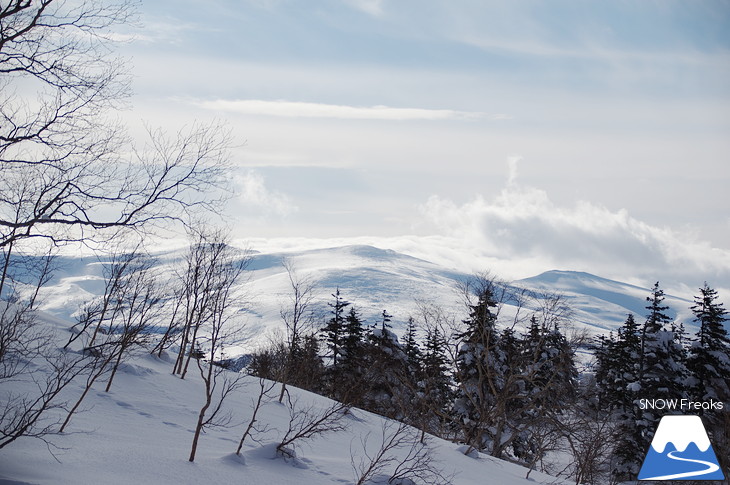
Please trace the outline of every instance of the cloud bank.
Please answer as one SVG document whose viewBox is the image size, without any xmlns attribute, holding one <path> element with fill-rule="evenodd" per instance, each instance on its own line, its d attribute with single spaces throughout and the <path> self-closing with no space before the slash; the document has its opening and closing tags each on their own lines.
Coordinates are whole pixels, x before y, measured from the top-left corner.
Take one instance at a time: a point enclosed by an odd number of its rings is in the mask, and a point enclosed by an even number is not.
<svg viewBox="0 0 730 485">
<path fill-rule="evenodd" d="M 501 261 L 528 262 L 536 268 L 581 270 L 627 281 L 642 281 L 665 280 L 673 285 L 695 287 L 705 281 L 718 286 L 730 287 L 730 253 L 675 229 L 650 225 L 633 217 L 625 209 L 614 211 L 583 200 L 571 207 L 560 207 L 553 203 L 545 191 L 532 187 L 519 186 L 514 180 L 517 166 L 515 162 L 510 164 L 511 171 L 510 182 L 492 201 L 479 196 L 463 205 L 434 195 L 420 208 L 425 221 L 439 234 L 456 238 L 472 248 L 476 255 Z"/>
<path fill-rule="evenodd" d="M 366 107 L 280 100 L 273 101 L 250 99 L 232 100 L 219 99 L 207 101 L 194 101 L 193 104 L 204 109 L 250 115 L 260 115 L 299 118 L 321 118 L 400 121 L 427 120 L 435 121 L 442 120 L 466 120 L 484 118 L 484 113 L 441 109 L 407 108 L 398 108 L 381 105 Z M 505 119 L 505 114 L 493 115 L 492 119 Z"/>
</svg>

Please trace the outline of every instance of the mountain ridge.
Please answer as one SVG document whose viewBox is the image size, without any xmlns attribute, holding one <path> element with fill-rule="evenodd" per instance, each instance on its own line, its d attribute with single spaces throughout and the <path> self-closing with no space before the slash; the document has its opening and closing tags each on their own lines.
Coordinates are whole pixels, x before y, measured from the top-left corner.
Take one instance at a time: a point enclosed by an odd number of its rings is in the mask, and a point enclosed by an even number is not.
<svg viewBox="0 0 730 485">
<path fill-rule="evenodd" d="M 248 282 L 244 285 L 250 302 L 242 312 L 245 317 L 249 343 L 264 345 L 269 336 L 284 328 L 279 316 L 282 306 L 287 304 L 291 288 L 289 279 L 282 262 L 288 259 L 298 277 L 310 279 L 316 286 L 316 309 L 326 318 L 330 294 L 340 289 L 342 296 L 359 310 L 368 325 L 376 324 L 383 310 L 394 316 L 393 327 L 396 334 L 402 334 L 409 316 L 416 316 L 419 302 L 437 305 L 448 311 L 458 322 L 465 317 L 467 311 L 457 288 L 472 275 L 396 251 L 363 244 L 300 250 L 268 251 L 264 248 L 241 250 L 241 257 L 249 257 Z M 643 317 L 649 289 L 580 271 L 552 270 L 506 284 L 527 289 L 536 293 L 559 293 L 572 308 L 576 326 L 588 329 L 590 333 L 605 333 L 620 326 L 628 313 Z M 64 267 L 42 291 L 43 309 L 62 318 L 72 319 L 80 304 L 98 295 L 103 289 L 103 258 L 63 255 Z M 667 295 L 665 303 L 670 307 L 670 317 L 684 320 L 685 327 L 692 327 L 690 308 L 691 302 L 683 298 Z M 158 252 L 156 265 L 161 273 L 169 273 L 182 256 L 180 250 Z"/>
</svg>

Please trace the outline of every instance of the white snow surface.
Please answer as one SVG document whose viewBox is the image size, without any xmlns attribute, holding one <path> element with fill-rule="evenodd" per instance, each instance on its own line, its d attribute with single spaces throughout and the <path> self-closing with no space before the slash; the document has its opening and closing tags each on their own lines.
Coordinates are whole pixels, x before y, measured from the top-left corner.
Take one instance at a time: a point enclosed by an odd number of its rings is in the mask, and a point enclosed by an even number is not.
<svg viewBox="0 0 730 485">
<path fill-rule="evenodd" d="M 233 427 L 208 430 L 201 438 L 196 462 L 188 463 L 192 432 L 203 398 L 202 384 L 195 368 L 184 381 L 171 374 L 173 355 L 158 359 L 143 353 L 121 368 L 109 393 L 103 392 L 104 383 L 97 383 L 64 435 L 50 436 L 50 446 L 37 439 L 23 438 L 0 451 L 0 484 L 130 484 L 202 483 L 291 484 L 309 485 L 355 483 L 351 454 L 362 456 L 362 441 L 366 436 L 371 447 L 379 436 L 385 419 L 357 409 L 348 418 L 348 431 L 323 436 L 298 448 L 296 460 L 275 459 L 274 446 L 285 430 L 290 416 L 285 406 L 271 401 L 261 410 L 259 422 L 267 424 L 269 431 L 245 443 L 240 457 L 234 453 L 258 390 L 258 379 L 245 377 L 245 385 L 227 401 L 233 417 Z M 465 308 L 454 286 L 470 275 L 389 250 L 365 246 L 348 246 L 300 251 L 278 252 L 252 251 L 248 282 L 239 289 L 249 297 L 239 313 L 239 322 L 249 339 L 237 350 L 241 354 L 266 343 L 270 335 L 284 328 L 278 312 L 290 295 L 289 281 L 281 260 L 288 257 L 301 277 L 310 277 L 316 282 L 317 304 L 324 322 L 331 294 L 339 287 L 343 297 L 359 308 L 368 325 L 376 324 L 383 310 L 393 315 L 393 331 L 400 335 L 419 300 L 440 305 L 459 320 L 465 318 Z M 574 308 L 576 324 L 603 333 L 622 324 L 629 310 L 641 318 L 649 290 L 583 273 L 553 271 L 513 283 L 539 291 L 562 292 Z M 70 326 L 79 304 L 102 293 L 104 259 L 69 255 L 63 257 L 61 270 L 42 294 L 47 324 L 55 326 L 63 336 Z M 432 442 L 434 456 L 446 474 L 455 474 L 453 483 L 506 485 L 563 482 L 534 471 L 526 481 L 527 469 L 484 455 L 464 456 L 457 445 L 434 438 Z M 302 405 L 323 409 L 331 403 L 328 399 L 292 388 L 292 397 Z M 182 252 L 172 251 L 159 254 L 158 271 L 170 272 Z M 668 296 L 667 302 L 679 319 L 691 302 Z M 79 381 L 66 389 L 64 397 L 72 403 L 83 390 Z M 7 392 L 12 384 L 4 383 L 0 392 Z"/>
<path fill-rule="evenodd" d="M 160 359 L 144 352 L 120 368 L 110 392 L 103 392 L 104 383 L 97 383 L 82 405 L 83 411 L 75 415 L 65 433 L 47 436 L 50 446 L 38 439 L 23 438 L 0 450 L 0 485 L 25 485 L 60 484 L 85 485 L 172 484 L 339 485 L 356 483 L 352 463 L 364 457 L 363 440 L 367 442 L 367 452 L 374 455 L 386 419 L 357 408 L 343 417 L 347 425 L 347 430 L 326 434 L 295 448 L 296 458 L 285 459 L 275 454 L 275 447 L 287 428 L 290 416 L 286 404 L 278 404 L 278 386 L 273 393 L 274 398 L 265 404 L 259 413 L 258 424 L 269 429 L 246 441 L 239 456 L 235 452 L 243 431 L 251 416 L 254 400 L 258 394 L 258 378 L 244 377 L 244 385 L 228 398 L 226 406 L 233 418 L 229 427 L 210 429 L 201 436 L 196 459 L 192 464 L 188 459 L 197 416 L 204 399 L 202 382 L 194 368 L 184 380 L 171 374 L 174 355 L 167 355 Z M 527 469 L 483 454 L 464 455 L 457 444 L 432 437 L 432 456 L 445 475 L 453 475 L 453 485 L 523 485 L 568 483 L 534 471 L 526 480 Z M 330 406 L 333 401 L 289 386 L 292 400 L 297 408 L 311 407 L 320 411 Z M 67 389 L 63 397 L 73 402 L 82 392 L 81 381 Z M 62 321 L 50 317 L 45 322 L 63 329 Z M 50 412 L 49 418 L 64 417 L 66 413 L 59 409 Z M 15 385 L 5 383 L 4 393 Z M 399 457 L 407 451 L 402 449 L 394 453 Z M 386 483 L 381 480 L 369 484 Z"/>
<path fill-rule="evenodd" d="M 651 446 L 657 453 L 663 453 L 667 444 L 671 442 L 679 452 L 684 452 L 690 443 L 695 443 L 700 451 L 704 452 L 712 445 L 709 439 L 700 417 L 693 415 L 667 415 L 662 418 L 652 441 Z"/>
</svg>

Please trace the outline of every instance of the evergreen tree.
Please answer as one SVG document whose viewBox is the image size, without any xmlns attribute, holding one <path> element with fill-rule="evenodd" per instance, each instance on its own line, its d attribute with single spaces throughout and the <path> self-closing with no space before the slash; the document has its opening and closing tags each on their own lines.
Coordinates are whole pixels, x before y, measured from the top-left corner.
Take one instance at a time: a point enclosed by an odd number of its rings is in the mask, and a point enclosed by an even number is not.
<svg viewBox="0 0 730 485">
<path fill-rule="evenodd" d="M 646 398 L 681 398 L 685 396 L 685 382 L 687 375 L 685 364 L 685 352 L 677 335 L 676 326 L 667 331 L 666 326 L 672 319 L 665 313 L 668 307 L 663 305 L 664 293 L 657 282 L 652 290 L 652 295 L 646 299 L 650 304 L 646 307 L 649 312 L 643 329 L 642 354 L 642 366 L 640 375 L 641 397 Z"/>
<path fill-rule="evenodd" d="M 307 334 L 300 339 L 301 341 L 297 348 L 297 352 L 292 355 L 293 363 L 292 383 L 296 386 L 314 392 L 322 392 L 321 380 L 324 374 L 324 366 L 321 358 L 319 354 L 319 340 L 315 334 Z"/>
<path fill-rule="evenodd" d="M 616 338 L 612 333 L 607 337 L 601 336 L 595 354 L 597 362 L 596 375 L 596 382 L 599 394 L 599 407 L 610 411 L 616 409 L 624 411 L 630 409 L 635 399 L 639 384 L 639 367 L 641 347 L 641 335 L 633 314 L 628 314 L 626 321 L 618 330 Z"/>
<path fill-rule="evenodd" d="M 463 321 L 467 329 L 456 337 L 461 341 L 457 354 L 456 371 L 455 376 L 457 387 L 453 410 L 462 428 L 463 438 L 470 447 L 481 450 L 490 448 L 492 454 L 501 455 L 501 436 L 505 429 L 505 423 L 501 421 L 499 429 L 495 428 L 495 421 L 506 414 L 506 403 L 497 398 L 502 394 L 506 384 L 508 368 L 506 356 L 501 347 L 500 337 L 495 327 L 497 318 L 494 310 L 497 305 L 491 285 L 487 285 L 477 294 L 478 301 L 470 307 L 469 318 Z"/>
<path fill-rule="evenodd" d="M 578 375 L 574 361 L 573 352 L 566 338 L 562 333 L 557 325 L 552 328 L 539 324 L 533 314 L 529 331 L 521 343 L 524 366 L 523 372 L 526 378 L 526 393 L 534 404 L 558 413 L 567 408 L 575 396 Z"/>
<path fill-rule="evenodd" d="M 452 382 L 449 368 L 446 348 L 447 344 L 446 340 L 439 330 L 435 327 L 427 329 L 424 349 L 419 360 L 420 367 L 414 376 L 416 380 L 416 393 L 414 399 L 416 417 L 414 424 L 423 431 L 438 435 L 443 435 L 442 428 L 448 421 L 447 417 L 450 410 L 450 405 L 453 399 Z"/>
<path fill-rule="evenodd" d="M 511 329 L 502 332 L 502 342 L 515 341 L 518 349 L 513 350 L 519 358 L 520 387 L 522 391 L 522 398 L 512 400 L 513 427 L 518 434 L 512 445 L 515 456 L 530 463 L 545 456 L 545 447 L 541 441 L 547 429 L 551 428 L 557 416 L 562 415 L 575 400 L 578 374 L 574 361 L 573 351 L 568 341 L 561 331 L 556 321 L 549 319 L 540 323 L 533 314 L 527 333 L 520 339 L 515 340 Z"/>
<path fill-rule="evenodd" d="M 332 318 L 326 324 L 322 330 L 323 338 L 330 352 L 331 362 L 333 367 L 337 367 L 340 356 L 342 352 L 342 342 L 344 335 L 344 324 L 345 320 L 343 314 L 345 308 L 351 304 L 341 297 L 339 288 L 337 288 L 336 293 L 331 295 L 335 299 L 333 303 L 327 303 L 331 310 Z"/>
<path fill-rule="evenodd" d="M 451 379 L 446 351 L 446 347 L 447 343 L 445 338 L 437 328 L 428 329 L 425 344 L 425 350 L 423 354 L 422 365 L 423 380 L 421 386 L 422 391 L 432 404 L 432 408 L 440 412 L 446 409 L 451 398 L 452 393 L 451 386 Z"/>
<path fill-rule="evenodd" d="M 416 338 L 416 333 L 417 331 L 415 321 L 413 317 L 409 317 L 408 324 L 405 335 L 403 337 L 403 341 L 402 346 L 408 360 L 409 366 L 414 369 L 418 369 L 422 358 L 422 354 Z"/>
<path fill-rule="evenodd" d="M 664 299 L 664 293 L 657 281 L 652 289 L 651 296 L 645 299 L 650 303 L 646 307 L 648 314 L 641 333 L 640 371 L 639 379 L 645 394 L 648 390 L 655 393 L 660 386 L 660 381 L 662 377 L 664 360 L 662 345 L 663 332 L 666 326 L 672 319 L 664 313 L 670 308 L 662 304 Z"/>
<path fill-rule="evenodd" d="M 341 388 L 337 396 L 342 402 L 357 403 L 368 387 L 363 382 L 363 368 L 365 364 L 366 352 L 365 339 L 365 332 L 360 315 L 352 306 L 349 313 L 345 318 L 341 348 L 341 356 L 336 378 Z"/>
<path fill-rule="evenodd" d="M 381 320 L 378 326 L 374 328 L 369 336 L 369 342 L 366 353 L 366 366 L 367 370 L 365 379 L 368 391 L 363 404 L 369 410 L 391 417 L 404 418 L 407 404 L 410 399 L 408 363 L 407 357 L 395 334 L 390 330 L 392 315 L 383 310 Z"/>
<path fill-rule="evenodd" d="M 730 339 L 724 325 L 727 320 L 727 312 L 722 303 L 718 303 L 718 292 L 706 284 L 700 290 L 700 295 L 695 297 L 695 303 L 691 308 L 699 327 L 695 340 L 690 347 L 687 365 L 691 374 L 689 381 L 690 394 L 695 401 L 707 401 L 711 399 L 727 402 L 730 398 L 730 392 L 728 388 L 730 381 Z"/>
<path fill-rule="evenodd" d="M 397 338 L 391 330 L 392 326 L 390 323 L 392 320 L 392 315 L 388 314 L 386 310 L 383 310 L 381 316 L 381 320 L 379 324 L 376 323 L 372 325 L 369 337 L 370 341 L 375 345 L 384 348 L 390 347 L 395 342 L 397 345 Z"/>
<path fill-rule="evenodd" d="M 351 307 L 349 312 L 345 319 L 342 342 L 342 362 L 349 362 L 359 365 L 362 361 L 363 345 L 365 334 L 365 330 L 362 323 L 361 316 L 354 307 Z"/>
<path fill-rule="evenodd" d="M 638 405 L 638 399 L 681 399 L 686 396 L 685 383 L 688 373 L 685 366 L 686 356 L 676 326 L 669 330 L 665 329 L 671 318 L 665 313 L 668 308 L 664 303 L 664 293 L 657 282 L 652 289 L 651 295 L 647 299 L 647 319 L 642 329 L 639 362 L 640 362 L 638 382 L 630 385 L 630 389 L 635 392 L 633 406 L 620 415 L 617 436 L 620 441 L 616 449 L 617 463 L 613 473 L 619 479 L 629 479 L 637 475 L 642 457 L 646 453 L 663 411 L 649 409 L 641 410 Z"/>
<path fill-rule="evenodd" d="M 596 405 L 598 409 L 612 409 L 614 405 L 614 387 L 616 379 L 618 363 L 615 358 L 616 339 L 611 331 L 608 336 L 604 335 L 600 335 L 595 338 L 596 342 L 593 347 L 595 362 L 595 372 L 596 396 L 597 400 Z"/>
<path fill-rule="evenodd" d="M 388 314 L 386 310 L 382 310 L 381 331 L 384 334 L 387 328 L 388 329 L 392 328 L 392 324 L 391 326 L 390 323 L 392 320 L 392 315 Z"/>
</svg>

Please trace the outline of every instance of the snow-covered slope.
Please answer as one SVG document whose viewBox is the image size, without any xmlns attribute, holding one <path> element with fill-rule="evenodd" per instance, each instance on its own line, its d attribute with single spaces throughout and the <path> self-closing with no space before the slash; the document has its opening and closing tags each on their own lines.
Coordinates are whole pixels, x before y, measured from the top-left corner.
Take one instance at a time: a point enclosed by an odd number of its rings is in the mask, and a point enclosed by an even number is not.
<svg viewBox="0 0 730 485">
<path fill-rule="evenodd" d="M 409 316 L 415 315 L 418 301 L 437 304 L 452 314 L 457 321 L 465 318 L 466 310 L 455 287 L 470 275 L 396 252 L 368 246 L 357 245 L 301 251 L 280 252 L 252 251 L 248 281 L 245 285 L 247 303 L 241 313 L 240 321 L 248 338 L 248 347 L 265 345 L 271 334 L 283 328 L 279 312 L 290 296 L 289 279 L 281 261 L 285 258 L 289 260 L 300 277 L 312 278 L 316 285 L 316 305 L 322 321 L 327 317 L 328 303 L 336 289 L 361 312 L 367 324 L 376 324 L 383 310 L 393 315 L 393 326 L 396 333 L 402 333 Z M 586 326 L 592 332 L 602 333 L 621 325 L 630 311 L 641 319 L 645 313 L 646 299 L 651 290 L 584 273 L 567 271 L 551 271 L 512 283 L 535 291 L 563 293 L 573 309 L 576 326 Z M 44 310 L 64 318 L 70 318 L 81 303 L 102 291 L 102 261 L 91 258 L 64 256 L 59 273 L 43 292 Z M 668 295 L 665 303 L 670 306 L 670 314 L 684 322 L 688 329 L 692 328 L 689 311 L 690 301 Z M 158 255 L 160 271 L 169 272 L 182 254 L 178 251 Z"/>
<path fill-rule="evenodd" d="M 259 388 L 257 378 L 245 377 L 241 387 L 228 398 L 226 407 L 232 414 L 230 426 L 212 429 L 201 436 L 195 463 L 187 462 L 198 412 L 204 400 L 202 381 L 193 371 L 184 381 L 171 374 L 173 355 L 162 359 L 143 353 L 122 367 L 110 392 L 103 392 L 103 385 L 97 385 L 84 402 L 83 411 L 75 415 L 65 434 L 47 436 L 49 445 L 38 439 L 22 438 L 0 451 L 0 484 L 33 485 L 195 484 L 318 485 L 355 483 L 357 465 L 366 458 L 365 449 L 372 457 L 379 448 L 384 429 L 393 431 L 395 424 L 373 414 L 356 409 L 342 417 L 346 430 L 328 433 L 295 447 L 296 459 L 285 459 L 276 455 L 275 446 L 287 429 L 290 417 L 289 408 L 276 400 L 278 387 L 260 410 L 257 422 L 259 429 L 267 429 L 244 441 L 241 455 L 234 454 L 250 417 Z M 456 444 L 433 438 L 431 444 L 433 463 L 457 485 L 485 484 L 524 485 L 539 483 L 566 483 L 536 472 L 527 481 L 525 468 L 484 455 L 466 457 Z M 295 409 L 309 409 L 315 413 L 330 407 L 332 400 L 290 387 L 291 397 Z M 65 398 L 74 400 L 82 391 L 80 381 L 66 389 Z M 383 470 L 380 480 L 368 483 L 384 484 L 383 478 L 395 466 L 395 462 Z M 62 321 L 48 319 L 45 323 L 63 329 Z M 392 457 L 404 457 L 407 448 L 394 450 Z M 55 409 L 49 415 L 65 416 L 63 410 Z"/>
<path fill-rule="evenodd" d="M 646 314 L 647 298 L 650 294 L 650 289 L 608 279 L 583 272 L 554 270 L 533 277 L 520 280 L 516 283 L 527 288 L 536 290 L 558 292 L 566 297 L 575 314 L 575 320 L 599 331 L 611 330 L 622 324 L 626 319 L 628 313 L 632 313 L 640 319 Z M 684 322 L 686 326 L 692 327 L 690 307 L 693 303 L 686 299 L 666 294 L 664 304 L 669 307 L 667 313 L 672 319 Z"/>
<path fill-rule="evenodd" d="M 41 440 L 23 439 L 0 451 L 0 484 L 230 483 L 295 484 L 354 483 L 353 461 L 357 464 L 363 455 L 363 440 L 373 447 L 387 421 L 359 409 L 347 416 L 348 432 L 327 434 L 297 449 L 298 460 L 275 459 L 274 446 L 285 430 L 290 416 L 286 406 L 271 401 L 261 412 L 260 423 L 268 425 L 268 431 L 245 443 L 241 457 L 233 453 L 252 411 L 251 401 L 258 393 L 258 380 L 245 377 L 243 385 L 228 401 L 233 418 L 231 427 L 210 430 L 202 437 L 196 463 L 187 463 L 195 420 L 203 399 L 200 379 L 191 372 L 185 381 L 171 375 L 171 357 L 159 359 L 143 354 L 123 368 L 109 394 L 94 388 L 66 434 L 52 437 L 50 449 Z M 455 286 L 469 275 L 392 251 L 366 246 L 346 246 L 305 251 L 252 253 L 246 290 L 249 302 L 239 316 L 250 338 L 243 351 L 265 342 L 270 333 L 283 327 L 278 312 L 289 296 L 289 280 L 281 260 L 287 257 L 301 277 L 310 277 L 316 282 L 319 307 L 325 319 L 329 297 L 339 287 L 344 297 L 358 307 L 368 322 L 374 324 L 384 308 L 393 315 L 394 330 L 401 331 L 418 300 L 439 304 L 459 318 L 464 318 L 464 309 Z M 628 311 L 643 316 L 649 290 L 579 272 L 553 271 L 513 283 L 533 290 L 563 293 L 574 309 L 576 322 L 595 331 L 605 331 L 622 323 Z M 59 273 L 43 291 L 44 309 L 54 315 L 43 320 L 57 328 L 62 335 L 72 323 L 69 318 L 81 303 L 102 292 L 103 259 L 64 256 Z M 433 454 L 446 474 L 455 473 L 454 484 L 496 484 L 561 483 L 553 478 L 534 473 L 525 481 L 526 469 L 485 456 L 465 457 L 454 444 L 433 439 Z M 330 400 L 293 388 L 292 395 L 301 407 L 326 408 Z M 687 323 L 690 301 L 669 296 L 666 301 L 673 315 Z M 181 252 L 159 254 L 158 271 L 171 272 Z M 82 392 L 80 382 L 68 387 L 66 397 L 71 401 Z"/>
</svg>

